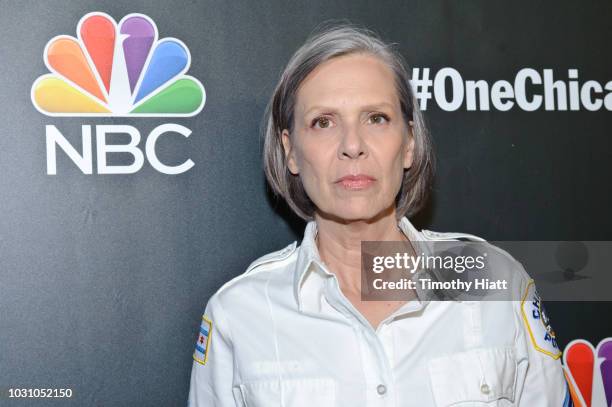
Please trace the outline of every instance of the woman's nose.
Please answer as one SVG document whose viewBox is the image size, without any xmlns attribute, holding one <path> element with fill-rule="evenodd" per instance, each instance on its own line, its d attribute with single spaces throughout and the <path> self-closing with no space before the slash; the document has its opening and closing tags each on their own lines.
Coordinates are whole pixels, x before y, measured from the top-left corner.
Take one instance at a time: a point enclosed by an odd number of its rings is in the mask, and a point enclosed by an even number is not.
<svg viewBox="0 0 612 407">
<path fill-rule="evenodd" d="M 344 159 L 365 158 L 367 155 L 367 147 L 363 139 L 362 135 L 358 126 L 346 126 L 343 130 L 342 136 L 338 151 L 339 158 Z"/>
</svg>

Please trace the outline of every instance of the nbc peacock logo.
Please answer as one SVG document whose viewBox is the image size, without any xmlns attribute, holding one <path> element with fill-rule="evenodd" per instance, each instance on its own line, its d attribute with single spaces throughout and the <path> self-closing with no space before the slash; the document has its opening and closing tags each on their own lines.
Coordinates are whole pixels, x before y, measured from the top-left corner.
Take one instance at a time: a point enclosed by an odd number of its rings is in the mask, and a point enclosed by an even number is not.
<svg viewBox="0 0 612 407">
<path fill-rule="evenodd" d="M 196 115 L 203 109 L 206 97 L 204 87 L 196 78 L 186 75 L 191 63 L 191 55 L 185 44 L 178 39 L 169 37 L 158 39 L 158 30 L 153 20 L 146 15 L 134 13 L 127 15 L 118 23 L 106 13 L 92 12 L 82 17 L 78 23 L 75 37 L 64 35 L 53 37 L 44 48 L 44 63 L 51 73 L 40 76 L 34 83 L 31 90 L 31 99 L 36 109 L 47 116 L 98 117 L 187 117 Z"/>
<path fill-rule="evenodd" d="M 612 338 L 606 338 L 595 347 L 585 340 L 581 339 L 574 340 L 568 344 L 563 355 L 564 369 L 575 407 L 612 407 Z"/>
</svg>

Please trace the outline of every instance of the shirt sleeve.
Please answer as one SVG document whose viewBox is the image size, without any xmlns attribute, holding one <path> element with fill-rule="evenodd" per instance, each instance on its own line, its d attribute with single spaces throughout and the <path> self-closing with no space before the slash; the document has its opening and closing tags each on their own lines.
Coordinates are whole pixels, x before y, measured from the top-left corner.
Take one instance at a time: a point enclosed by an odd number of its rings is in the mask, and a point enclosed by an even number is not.
<svg viewBox="0 0 612 407">
<path fill-rule="evenodd" d="M 523 295 L 519 303 L 520 337 L 524 341 L 528 363 L 526 365 L 526 373 L 518 376 L 517 399 L 516 405 L 520 407 L 541 406 L 573 406 L 571 398 L 561 362 L 561 351 L 556 342 L 556 336 L 546 313 L 543 303 L 536 290 L 534 280 L 527 280 L 523 287 Z"/>
<path fill-rule="evenodd" d="M 205 309 L 195 346 L 188 399 L 188 407 L 233 407 L 237 405 L 234 400 L 232 390 L 234 370 L 233 349 L 229 328 L 224 318 L 223 309 L 216 294 L 210 298 Z"/>
<path fill-rule="evenodd" d="M 530 348 L 529 353 L 529 362 L 519 395 L 517 405 L 521 407 L 536 406 L 571 406 L 571 400 L 566 382 L 564 376 L 561 363 L 559 359 L 553 359 Z"/>
</svg>

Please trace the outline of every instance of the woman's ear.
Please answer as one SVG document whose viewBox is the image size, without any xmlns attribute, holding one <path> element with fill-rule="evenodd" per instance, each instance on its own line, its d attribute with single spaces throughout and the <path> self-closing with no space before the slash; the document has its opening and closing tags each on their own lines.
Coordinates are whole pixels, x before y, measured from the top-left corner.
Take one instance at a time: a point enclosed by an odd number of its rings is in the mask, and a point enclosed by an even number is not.
<svg viewBox="0 0 612 407">
<path fill-rule="evenodd" d="M 409 169 L 412 165 L 413 161 L 414 149 L 414 132 L 413 130 L 414 122 L 409 120 L 408 125 L 408 140 L 405 146 L 404 155 L 404 161 L 403 165 L 405 169 Z"/>
<path fill-rule="evenodd" d="M 284 129 L 281 134 L 281 138 L 284 150 L 286 162 L 287 162 L 287 166 L 293 175 L 298 175 L 299 171 L 295 158 L 294 151 L 292 147 L 290 136 L 288 130 Z"/>
</svg>

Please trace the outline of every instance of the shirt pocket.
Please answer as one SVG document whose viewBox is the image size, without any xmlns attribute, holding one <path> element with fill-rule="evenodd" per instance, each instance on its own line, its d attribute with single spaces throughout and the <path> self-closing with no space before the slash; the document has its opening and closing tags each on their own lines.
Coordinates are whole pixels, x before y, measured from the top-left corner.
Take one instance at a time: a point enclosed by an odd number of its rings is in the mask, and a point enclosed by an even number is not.
<svg viewBox="0 0 612 407">
<path fill-rule="evenodd" d="M 234 387 L 234 396 L 240 406 L 245 407 L 272 407 L 281 405 L 281 393 L 284 407 L 336 407 L 336 383 L 333 378 L 320 377 L 316 378 L 301 378 L 262 380 L 247 382 Z"/>
<path fill-rule="evenodd" d="M 517 376 L 517 360 L 514 348 L 480 348 L 436 358 L 429 361 L 428 366 L 432 391 L 437 407 L 455 406 L 459 407 L 476 406 L 512 406 L 515 399 Z"/>
</svg>

